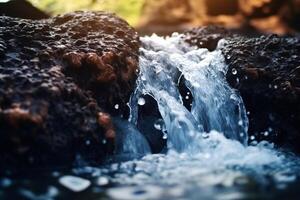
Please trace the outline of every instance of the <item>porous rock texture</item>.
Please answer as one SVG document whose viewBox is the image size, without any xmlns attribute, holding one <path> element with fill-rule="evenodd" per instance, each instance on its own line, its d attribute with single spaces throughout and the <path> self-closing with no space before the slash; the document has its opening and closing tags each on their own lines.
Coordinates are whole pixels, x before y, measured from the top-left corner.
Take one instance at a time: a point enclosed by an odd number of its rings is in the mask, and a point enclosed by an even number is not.
<svg viewBox="0 0 300 200">
<path fill-rule="evenodd" d="M 186 32 L 185 40 L 191 44 L 200 47 L 205 47 L 211 50 L 215 49 L 218 41 L 224 37 L 228 43 L 221 49 L 228 65 L 228 71 L 226 77 L 231 86 L 237 89 L 240 93 L 244 101 L 247 110 L 250 123 L 249 134 L 254 135 L 257 141 L 266 139 L 273 142 L 279 146 L 285 146 L 290 147 L 299 152 L 300 152 L 300 38 L 295 36 L 288 36 L 266 35 L 247 37 L 240 34 L 235 34 L 218 27 L 207 27 L 203 28 L 197 28 Z"/>
<path fill-rule="evenodd" d="M 114 105 L 118 104 L 120 114 L 124 111 L 125 104 L 129 97 L 136 78 L 139 41 L 137 33 L 123 20 L 112 14 L 101 12 L 75 12 L 49 19 L 36 21 L 5 17 L 0 17 L 0 166 L 15 166 L 19 168 L 33 166 L 69 165 L 77 158 L 82 158 L 86 160 L 102 161 L 105 156 L 113 151 L 114 130 L 110 116 L 107 112 L 114 110 Z"/>
</svg>

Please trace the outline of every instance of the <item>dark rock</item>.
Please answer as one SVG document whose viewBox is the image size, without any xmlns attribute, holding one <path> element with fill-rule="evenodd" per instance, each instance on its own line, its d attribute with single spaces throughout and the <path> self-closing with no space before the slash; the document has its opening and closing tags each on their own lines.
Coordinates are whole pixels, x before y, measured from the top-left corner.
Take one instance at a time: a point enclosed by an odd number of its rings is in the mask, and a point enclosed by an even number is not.
<svg viewBox="0 0 300 200">
<path fill-rule="evenodd" d="M 0 166 L 14 166 L 23 167 L 34 166 L 69 165 L 78 156 L 86 160 L 101 161 L 106 154 L 111 154 L 113 150 L 114 130 L 110 115 L 105 111 L 113 111 L 115 104 L 119 103 L 120 109 L 115 114 L 124 112 L 125 103 L 128 99 L 135 81 L 136 75 L 139 42 L 137 34 L 127 23 L 114 15 L 102 12 L 75 12 L 46 20 L 36 21 L 26 20 L 7 17 L 0 17 L 0 150 Z"/>
<path fill-rule="evenodd" d="M 207 48 L 208 50 L 212 51 L 216 48 L 219 41 L 221 39 L 229 35 L 230 34 L 229 31 L 224 28 L 217 26 L 206 26 L 208 27 L 196 28 L 192 29 L 185 33 L 186 36 L 185 39 L 188 43 L 196 46 L 200 48 Z"/>
<path fill-rule="evenodd" d="M 147 140 L 153 153 L 161 153 L 163 149 L 166 145 L 166 140 L 163 139 L 163 134 L 162 130 L 161 130 L 163 126 L 162 121 L 162 117 L 160 113 L 159 114 L 158 106 L 156 101 L 153 97 L 149 95 L 142 96 L 145 100 L 145 104 L 141 106 L 139 104 L 138 113 L 138 120 L 137 127 Z M 155 129 L 155 124 L 156 124 L 162 127 L 158 129 L 156 127 Z"/>
<path fill-rule="evenodd" d="M 271 35 L 256 37 L 247 37 L 237 34 L 224 34 L 224 29 L 212 28 L 199 28 L 186 33 L 186 40 L 191 44 L 212 49 L 215 45 L 209 45 L 217 43 L 219 39 L 224 38 L 229 42 L 222 50 L 228 65 L 227 79 L 231 86 L 239 90 L 248 111 L 250 124 L 249 131 L 249 135 L 255 135 L 257 140 L 261 140 L 266 139 L 274 142 L 280 146 L 289 146 L 300 152 L 300 56 L 300 38 L 283 36 Z M 198 43 L 203 40 L 208 40 L 205 45 Z M 234 69 L 238 73 L 231 73 Z M 265 134 L 266 130 L 270 133 Z"/>
<path fill-rule="evenodd" d="M 10 1 L 0 3 L 0 15 L 4 15 L 7 16 L 20 18 L 27 19 L 33 19 L 35 20 L 40 19 L 44 19 L 49 18 L 49 15 L 35 7 L 32 4 L 25 0 L 8 0 Z"/>
</svg>

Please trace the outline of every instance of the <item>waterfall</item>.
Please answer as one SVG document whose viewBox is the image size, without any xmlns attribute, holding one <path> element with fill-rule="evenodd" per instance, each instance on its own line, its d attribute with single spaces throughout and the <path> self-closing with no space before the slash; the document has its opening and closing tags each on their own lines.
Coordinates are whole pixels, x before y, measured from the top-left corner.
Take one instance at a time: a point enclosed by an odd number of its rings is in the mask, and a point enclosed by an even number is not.
<svg viewBox="0 0 300 200">
<path fill-rule="evenodd" d="M 77 169 L 77 175 L 91 174 L 93 180 L 97 177 L 101 185 L 111 183 L 115 185 L 107 190 L 107 195 L 113 199 L 135 200 L 148 199 L 158 200 L 171 199 L 256 199 L 257 190 L 252 188 L 266 188 L 268 191 L 284 187 L 294 182 L 300 177 L 300 158 L 291 154 L 274 148 L 274 145 L 265 141 L 256 142 L 251 135 L 251 144 L 247 145 L 247 137 L 248 121 L 242 99 L 237 91 L 230 87 L 226 81 L 227 66 L 220 49 L 224 47 L 225 40 L 221 40 L 214 51 L 194 48 L 184 43 L 180 35 L 176 34 L 170 37 L 164 38 L 154 35 L 141 38 L 142 44 L 140 51 L 139 63 L 140 71 L 135 90 L 129 101 L 130 113 L 129 122 L 119 118 L 113 118 L 116 134 L 116 156 L 109 165 L 98 168 L 85 167 Z M 151 154 L 151 150 L 145 138 L 147 128 L 153 126 L 154 133 L 167 140 L 167 150 L 157 154 Z M 265 199 L 267 191 L 262 190 L 263 195 L 257 197 Z M 148 116 L 142 112 L 151 113 L 152 106 L 155 114 Z M 190 107 L 185 99 L 189 99 Z M 147 127 L 139 128 L 147 123 Z M 156 102 L 157 106 L 152 104 Z"/>
<path fill-rule="evenodd" d="M 140 60 L 139 58 L 140 73 L 135 91 L 131 98 L 130 103 L 131 112 L 130 121 L 136 124 L 138 119 L 138 101 L 141 95 L 150 95 L 157 101 L 158 107 L 164 123 L 164 127 L 167 135 L 167 140 L 168 148 L 181 152 L 190 150 L 195 151 L 205 148 L 205 143 L 196 138 L 203 137 L 207 137 L 208 133 L 213 130 L 223 133 L 226 137 L 240 142 L 245 145 L 247 144 L 247 137 L 248 121 L 244 105 L 239 93 L 230 87 L 226 81 L 225 76 L 227 72 L 227 66 L 220 49 L 225 41 L 220 41 L 218 46 L 215 50 L 211 52 L 206 49 L 198 49 L 191 47 L 182 41 L 181 35 L 174 33 L 171 37 L 163 38 L 155 35 L 142 37 L 141 39 L 143 46 L 140 50 Z M 184 84 L 191 92 L 183 97 L 179 94 L 178 85 L 180 79 L 184 80 Z M 183 98 L 193 98 L 192 107 L 190 112 L 183 104 Z"/>
</svg>

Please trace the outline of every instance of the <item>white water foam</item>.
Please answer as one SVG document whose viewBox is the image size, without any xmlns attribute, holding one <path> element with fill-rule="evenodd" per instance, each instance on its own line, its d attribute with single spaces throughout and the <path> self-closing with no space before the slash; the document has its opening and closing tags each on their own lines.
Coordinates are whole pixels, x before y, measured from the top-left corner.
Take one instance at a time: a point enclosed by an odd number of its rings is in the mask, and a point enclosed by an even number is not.
<svg viewBox="0 0 300 200">
<path fill-rule="evenodd" d="M 221 132 L 228 138 L 237 140 L 244 144 L 247 144 L 247 138 L 248 120 L 243 102 L 237 91 L 231 89 L 225 79 L 227 68 L 224 58 L 219 47 L 214 51 L 210 52 L 206 49 L 197 49 L 189 47 L 187 44 L 183 43 L 180 35 L 175 35 L 166 39 L 153 35 L 154 36 L 141 38 L 144 47 L 141 48 L 140 65 L 140 76 L 137 82 L 137 87 L 135 93 L 131 99 L 131 119 L 135 124 L 137 121 L 137 102 L 141 94 L 147 94 L 152 96 L 156 100 L 168 134 L 168 147 L 181 152 L 188 150 L 197 151 L 205 147 L 204 142 L 194 142 L 196 137 L 202 134 L 206 136 L 208 131 L 215 130 Z M 185 86 L 192 92 L 193 100 L 191 112 L 186 109 L 182 102 L 182 98 L 177 87 L 180 78 L 184 79 Z M 222 46 L 223 40 L 219 46 Z"/>
</svg>

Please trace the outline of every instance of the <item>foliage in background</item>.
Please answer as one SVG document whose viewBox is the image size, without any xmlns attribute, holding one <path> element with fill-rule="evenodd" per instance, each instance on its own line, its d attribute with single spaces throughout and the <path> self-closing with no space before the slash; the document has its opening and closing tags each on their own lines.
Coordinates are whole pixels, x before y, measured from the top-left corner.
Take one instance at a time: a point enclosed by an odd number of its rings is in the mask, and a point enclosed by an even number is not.
<svg viewBox="0 0 300 200">
<path fill-rule="evenodd" d="M 133 26 L 137 24 L 141 11 L 143 4 L 145 0 L 28 0 L 32 3 L 37 7 L 49 13 L 54 15 L 73 11 L 78 10 L 103 10 L 113 12 L 124 19 Z"/>
</svg>

